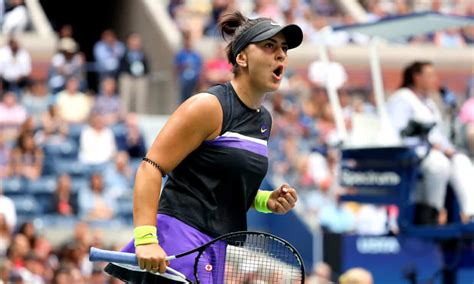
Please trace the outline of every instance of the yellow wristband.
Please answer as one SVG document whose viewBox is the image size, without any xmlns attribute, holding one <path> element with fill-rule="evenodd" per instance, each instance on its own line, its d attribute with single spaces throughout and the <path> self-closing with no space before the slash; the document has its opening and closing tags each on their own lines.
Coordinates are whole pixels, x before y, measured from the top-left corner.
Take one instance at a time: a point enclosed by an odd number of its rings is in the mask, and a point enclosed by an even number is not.
<svg viewBox="0 0 474 284">
<path fill-rule="evenodd" d="M 156 243 L 158 243 L 157 230 L 156 226 L 152 226 L 146 225 L 148 226 L 139 226 L 134 229 L 134 243 L 135 247 L 141 245 Z"/>
<path fill-rule="evenodd" d="M 255 198 L 254 204 L 257 211 L 264 213 L 272 213 L 272 211 L 268 209 L 267 204 L 268 201 L 272 192 L 271 191 L 267 191 L 259 190 Z"/>
</svg>

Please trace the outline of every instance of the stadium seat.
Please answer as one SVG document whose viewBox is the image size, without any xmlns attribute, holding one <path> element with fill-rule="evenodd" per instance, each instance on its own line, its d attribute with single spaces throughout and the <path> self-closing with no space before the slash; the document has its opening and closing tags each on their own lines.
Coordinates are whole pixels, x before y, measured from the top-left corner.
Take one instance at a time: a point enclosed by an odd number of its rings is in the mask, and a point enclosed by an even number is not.
<svg viewBox="0 0 474 284">
<path fill-rule="evenodd" d="M 61 143 L 47 144 L 44 145 L 44 151 L 46 156 L 53 157 L 55 157 L 77 159 L 78 153 L 78 143 L 72 139 L 70 139 Z"/>
<path fill-rule="evenodd" d="M 87 176 L 89 172 L 87 166 L 82 163 L 76 159 L 56 159 L 55 164 L 55 170 L 57 174 L 62 174 L 66 173 L 73 177 L 83 177 Z"/>
<path fill-rule="evenodd" d="M 23 194 L 25 195 L 17 196 L 13 196 L 11 197 L 15 205 L 17 213 L 20 216 L 32 218 L 36 216 L 40 213 L 40 206 L 34 197 L 35 196 Z"/>
<path fill-rule="evenodd" d="M 23 180 L 19 178 L 7 178 L 2 180 L 3 190 L 4 194 L 8 196 L 21 195 L 27 193 L 27 189 Z"/>
<path fill-rule="evenodd" d="M 56 178 L 53 176 L 44 176 L 34 181 L 28 181 L 27 184 L 28 191 L 33 194 L 40 193 L 50 193 L 54 192 L 56 185 Z"/>
</svg>

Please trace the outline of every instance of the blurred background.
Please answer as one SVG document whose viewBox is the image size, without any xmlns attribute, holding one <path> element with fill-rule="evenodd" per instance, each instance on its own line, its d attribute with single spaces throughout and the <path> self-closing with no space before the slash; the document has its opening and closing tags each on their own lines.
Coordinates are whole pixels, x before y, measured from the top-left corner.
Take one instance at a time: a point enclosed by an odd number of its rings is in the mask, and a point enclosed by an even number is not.
<svg viewBox="0 0 474 284">
<path fill-rule="evenodd" d="M 261 188 L 270 189 L 286 181 L 299 191 L 299 202 L 293 213 L 283 216 L 271 216 L 249 212 L 250 228 L 272 232 L 292 242 L 305 259 L 308 283 L 474 283 L 474 248 L 469 216 L 461 216 L 457 198 L 448 190 L 445 209 L 439 211 L 435 221 L 422 232 L 404 215 L 413 201 L 409 197 L 392 202 L 377 202 L 348 197 L 350 193 L 358 194 L 356 184 L 340 180 L 344 143 L 338 116 L 354 145 L 364 145 L 380 124 L 380 110 L 374 90 L 369 48 L 376 46 L 384 101 L 401 86 L 404 67 L 415 61 L 430 61 L 436 73 L 430 97 L 440 112 L 442 134 L 460 152 L 474 159 L 474 25 L 470 23 L 406 38 L 373 41 L 372 36 L 337 29 L 347 25 L 376 23 L 382 19 L 407 17 L 415 13 L 433 12 L 473 20 L 474 0 L 119 0 L 114 1 L 0 0 L 0 76 L 1 84 L 0 119 L 0 283 L 120 283 L 101 272 L 104 264 L 88 262 L 89 246 L 119 250 L 132 236 L 132 194 L 135 171 L 148 148 L 168 117 L 184 99 L 212 85 L 230 80 L 232 67 L 226 60 L 224 42 L 216 31 L 218 19 L 223 13 L 237 9 L 249 17 L 269 17 L 281 24 L 296 23 L 304 30 L 304 41 L 302 47 L 289 51 L 289 67 L 279 90 L 267 96 L 265 104 L 273 116 L 268 173 Z M 409 192 L 415 188 L 402 174 L 395 189 Z M 335 91 L 337 102 L 327 91 Z M 353 278 L 362 282 L 343 282 Z"/>
</svg>

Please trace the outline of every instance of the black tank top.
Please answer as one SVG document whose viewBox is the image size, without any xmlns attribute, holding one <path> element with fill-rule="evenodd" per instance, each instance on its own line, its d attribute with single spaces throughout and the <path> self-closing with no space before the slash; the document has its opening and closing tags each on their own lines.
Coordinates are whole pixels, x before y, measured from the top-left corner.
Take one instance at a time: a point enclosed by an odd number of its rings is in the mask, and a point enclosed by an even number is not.
<svg viewBox="0 0 474 284">
<path fill-rule="evenodd" d="M 272 122 L 270 113 L 262 106 L 258 111 L 248 107 L 240 100 L 230 83 L 212 87 L 207 92 L 217 97 L 221 105 L 223 112 L 222 130 L 219 136 L 213 140 L 203 142 L 197 149 L 192 152 L 171 172 L 162 192 L 159 207 L 159 213 L 170 215 L 188 224 L 209 235 L 216 237 L 226 233 L 247 229 L 246 212 L 250 208 L 261 183 L 267 171 L 268 165 L 267 142 L 271 129 Z"/>
</svg>

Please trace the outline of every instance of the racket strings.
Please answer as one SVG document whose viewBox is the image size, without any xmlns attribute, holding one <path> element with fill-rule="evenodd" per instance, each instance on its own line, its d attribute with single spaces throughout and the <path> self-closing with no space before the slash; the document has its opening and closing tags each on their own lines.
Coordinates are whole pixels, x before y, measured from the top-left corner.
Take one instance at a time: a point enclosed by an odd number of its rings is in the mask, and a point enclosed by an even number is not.
<svg viewBox="0 0 474 284">
<path fill-rule="evenodd" d="M 282 242 L 265 235 L 256 235 L 248 235 L 242 240 L 242 236 L 238 236 L 220 241 L 206 248 L 199 257 L 196 263 L 197 275 L 200 283 L 227 283 L 231 284 L 235 283 L 262 284 L 266 283 L 277 284 L 287 284 L 302 283 L 303 279 L 302 264 L 292 249 Z"/>
</svg>

